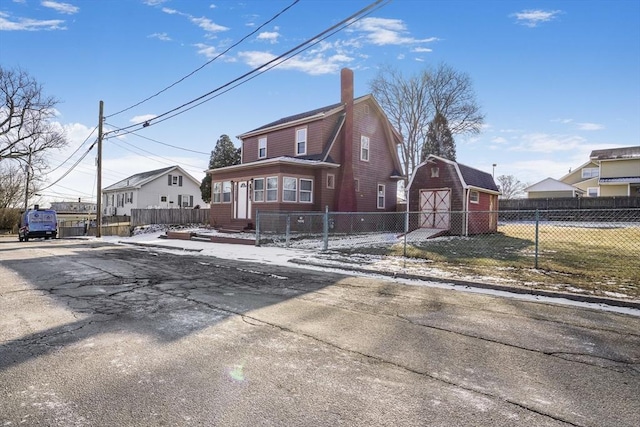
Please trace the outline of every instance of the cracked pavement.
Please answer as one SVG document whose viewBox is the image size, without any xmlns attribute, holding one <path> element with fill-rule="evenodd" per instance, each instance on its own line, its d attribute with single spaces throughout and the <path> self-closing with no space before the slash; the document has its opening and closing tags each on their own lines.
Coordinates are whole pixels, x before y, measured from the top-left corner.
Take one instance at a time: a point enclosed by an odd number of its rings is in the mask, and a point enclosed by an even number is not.
<svg viewBox="0 0 640 427">
<path fill-rule="evenodd" d="M 199 256 L 170 254 L 153 248 L 133 248 L 95 242 L 63 240 L 23 242 L 0 240 L 0 425 L 66 426 L 327 425 L 384 426 L 635 426 L 640 425 L 640 317 L 595 310 L 411 285 L 380 279 Z"/>
</svg>

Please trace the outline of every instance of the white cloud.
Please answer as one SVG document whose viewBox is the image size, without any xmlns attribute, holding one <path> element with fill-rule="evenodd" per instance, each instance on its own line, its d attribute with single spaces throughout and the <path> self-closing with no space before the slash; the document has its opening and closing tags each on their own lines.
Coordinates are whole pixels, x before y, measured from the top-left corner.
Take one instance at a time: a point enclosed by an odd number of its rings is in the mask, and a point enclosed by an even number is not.
<svg viewBox="0 0 640 427">
<path fill-rule="evenodd" d="M 359 31 L 365 33 L 365 38 L 372 44 L 381 46 L 388 45 L 398 45 L 427 43 L 439 40 L 434 37 L 426 39 L 418 39 L 411 37 L 405 35 L 408 33 L 405 23 L 401 20 L 397 19 L 375 18 L 365 18 L 356 22 L 351 26 L 352 30 Z"/>
<path fill-rule="evenodd" d="M 210 33 L 215 33 L 229 30 L 229 28 L 216 24 L 208 18 L 202 17 L 199 18 L 191 17 L 190 20 L 204 30 Z"/>
<path fill-rule="evenodd" d="M 9 14 L 0 11 L 0 31 L 29 31 L 52 30 L 66 30 L 65 21 L 63 20 L 37 20 L 25 18 L 18 18 L 12 20 Z"/>
<path fill-rule="evenodd" d="M 204 55 L 206 58 L 211 59 L 217 55 L 215 47 L 202 43 L 198 43 L 193 45 L 198 48 L 197 54 Z"/>
<path fill-rule="evenodd" d="M 42 6 L 53 9 L 60 13 L 67 14 L 74 14 L 79 12 L 79 7 L 72 5 L 68 3 L 64 3 L 53 1 L 41 1 Z"/>
<path fill-rule="evenodd" d="M 214 4 L 212 4 L 208 7 L 211 9 L 215 9 L 217 6 Z"/>
<path fill-rule="evenodd" d="M 148 38 L 155 38 L 164 41 L 169 41 L 173 40 L 166 34 L 168 33 L 155 33 L 150 35 L 149 34 Z"/>
<path fill-rule="evenodd" d="M 595 123 L 577 123 L 579 131 L 580 130 L 588 131 L 603 130 L 605 127 L 603 125 Z"/>
<path fill-rule="evenodd" d="M 132 123 L 141 123 L 151 120 L 157 116 L 158 115 L 149 114 L 145 114 L 147 115 L 141 115 L 132 117 L 129 121 Z"/>
<path fill-rule="evenodd" d="M 491 139 L 491 142 L 498 144 L 504 144 L 508 142 L 509 141 L 505 138 L 501 137 L 496 137 Z"/>
<path fill-rule="evenodd" d="M 267 41 L 273 44 L 277 43 L 277 40 L 280 35 L 278 32 L 261 32 L 257 37 L 258 40 L 262 40 Z"/>
<path fill-rule="evenodd" d="M 536 10 L 524 10 L 524 11 L 515 13 L 510 16 L 516 17 L 516 22 L 520 24 L 531 28 L 536 27 L 541 23 L 548 22 L 554 20 L 563 11 L 557 10 L 550 11 Z"/>
<path fill-rule="evenodd" d="M 328 56 L 317 54 L 313 56 L 309 55 L 302 57 L 299 55 L 279 64 L 276 68 L 283 69 L 296 70 L 304 72 L 311 75 L 317 75 L 333 73 L 337 72 L 344 63 L 350 62 L 352 58 L 343 54 L 337 54 Z M 258 67 L 276 58 L 277 56 L 268 52 L 252 51 L 239 52 L 238 56 L 247 64 L 252 67 Z"/>
<path fill-rule="evenodd" d="M 418 53 L 427 53 L 432 52 L 432 49 L 428 48 L 421 47 L 417 47 L 412 49 L 411 48 L 411 52 Z"/>
<path fill-rule="evenodd" d="M 550 153 L 562 151 L 571 151 L 576 149 L 585 144 L 586 140 L 580 136 L 572 135 L 553 135 L 542 133 L 533 133 L 529 134 L 525 134 L 521 136 L 522 142 L 511 149 L 517 151 L 537 152 L 544 153 Z"/>
<path fill-rule="evenodd" d="M 177 10 L 165 7 L 164 7 L 161 9 L 164 13 L 172 15 L 175 14 L 181 14 Z"/>
<path fill-rule="evenodd" d="M 144 4 L 151 6 L 157 6 L 162 4 L 166 2 L 168 0 L 144 0 Z"/>
</svg>

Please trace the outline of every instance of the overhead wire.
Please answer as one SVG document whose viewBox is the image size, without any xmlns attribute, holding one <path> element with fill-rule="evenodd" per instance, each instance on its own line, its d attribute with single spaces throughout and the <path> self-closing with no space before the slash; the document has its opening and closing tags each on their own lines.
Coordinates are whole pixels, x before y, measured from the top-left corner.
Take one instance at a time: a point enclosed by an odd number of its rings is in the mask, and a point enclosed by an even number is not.
<svg viewBox="0 0 640 427">
<path fill-rule="evenodd" d="M 209 155 L 210 153 L 193 150 L 173 145 L 159 141 L 155 139 L 149 138 L 134 132 L 130 132 L 126 134 L 131 134 L 143 139 L 156 143 L 163 145 L 180 150 L 185 151 L 186 151 L 198 154 Z M 114 126 L 107 123 L 104 123 L 109 125 L 110 126 Z"/>
<path fill-rule="evenodd" d="M 201 172 L 207 168 L 201 168 L 197 166 L 182 162 L 177 162 L 173 159 L 166 158 L 136 146 L 131 146 L 138 150 L 151 155 L 155 157 L 150 157 L 139 153 L 130 148 L 119 143 L 112 139 L 110 142 L 125 150 L 141 156 L 159 163 L 173 166 L 177 163 L 185 167 L 185 169 L 197 170 Z M 158 160 L 159 159 L 162 159 L 169 163 Z"/>
<path fill-rule="evenodd" d="M 301 0 L 295 0 L 295 1 L 283 9 L 267 21 L 262 24 L 253 31 L 245 36 L 211 59 L 196 69 L 165 88 L 139 102 L 105 117 L 108 118 L 115 116 L 134 108 L 144 103 L 166 91 L 180 83 L 202 69 L 234 48 L 259 31 L 264 27 L 275 20 L 284 13 L 300 1 Z"/>
<path fill-rule="evenodd" d="M 60 168 L 63 165 L 72 158 L 89 139 L 98 128 L 98 126 L 96 126 L 80 145 L 78 147 L 71 155 L 55 168 L 50 171 L 44 173 L 45 175 L 53 172 Z"/>
<path fill-rule="evenodd" d="M 351 25 L 361 19 L 361 15 L 365 16 L 372 12 L 372 9 L 379 9 L 378 5 L 384 0 L 377 0 L 369 5 L 313 37 L 306 40 L 284 53 L 238 77 L 196 98 L 181 105 L 145 121 L 113 130 L 104 134 L 105 139 L 110 134 L 124 135 L 131 132 L 122 133 L 122 131 L 134 128 L 143 128 L 162 122 L 156 119 L 169 115 L 186 107 L 202 100 L 217 92 L 230 86 L 237 87 L 236 83 L 243 80 L 265 68 L 270 69 L 274 67 L 266 68 L 272 64 L 284 62 L 283 59 L 290 55 L 293 57 L 307 49 L 301 50 L 307 45 L 314 45 L 318 43 L 317 39 L 322 39 L 327 34 L 332 35 L 341 30 L 341 27 Z M 293 53 L 300 50 L 294 56 Z M 170 116 L 174 118 L 177 114 Z M 386 4 L 391 0 L 387 0 Z M 201 106 L 201 103 L 196 104 Z M 333 31 L 339 28 L 339 30 Z"/>
<path fill-rule="evenodd" d="M 64 178 L 79 165 L 79 164 L 88 154 L 91 151 L 98 141 L 97 138 L 92 144 L 78 160 L 61 176 L 55 181 L 51 184 L 47 186 L 40 189 L 41 190 L 45 190 L 55 185 L 59 182 Z"/>
</svg>

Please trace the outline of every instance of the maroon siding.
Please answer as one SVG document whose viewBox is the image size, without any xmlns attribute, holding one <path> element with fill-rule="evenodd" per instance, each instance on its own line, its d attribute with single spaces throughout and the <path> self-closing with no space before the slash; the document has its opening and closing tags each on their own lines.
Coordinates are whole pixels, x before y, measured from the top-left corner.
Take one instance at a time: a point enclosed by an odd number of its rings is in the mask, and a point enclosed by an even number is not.
<svg viewBox="0 0 640 427">
<path fill-rule="evenodd" d="M 420 194 L 422 190 L 438 189 L 447 188 L 451 190 L 450 197 L 450 209 L 452 213 L 450 223 L 450 234 L 459 235 L 464 233 L 465 216 L 457 212 L 469 211 L 468 222 L 468 234 L 488 233 L 497 231 L 497 214 L 488 213 L 491 209 L 491 203 L 493 199 L 493 211 L 498 211 L 498 204 L 497 195 L 479 190 L 479 203 L 467 203 L 466 194 L 454 165 L 436 159 L 418 168 L 409 189 L 409 211 L 414 212 L 420 212 Z M 439 177 L 431 177 L 433 167 L 439 167 Z M 417 228 L 417 220 L 412 225 Z"/>
</svg>

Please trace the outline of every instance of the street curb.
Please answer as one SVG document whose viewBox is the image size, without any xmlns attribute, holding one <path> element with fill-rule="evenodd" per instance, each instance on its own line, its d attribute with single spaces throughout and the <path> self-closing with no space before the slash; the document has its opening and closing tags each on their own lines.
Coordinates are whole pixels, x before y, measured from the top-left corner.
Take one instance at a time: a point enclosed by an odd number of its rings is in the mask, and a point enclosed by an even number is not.
<svg viewBox="0 0 640 427">
<path fill-rule="evenodd" d="M 183 248 L 164 245 L 156 244 L 150 244 L 135 242 L 117 241 L 121 244 L 132 245 L 142 247 L 160 248 L 162 249 L 182 251 L 189 252 L 202 252 L 202 249 L 187 248 Z"/>
<path fill-rule="evenodd" d="M 467 287 L 494 290 L 524 295 L 528 295 L 541 296 L 555 298 L 562 298 L 574 301 L 597 304 L 603 304 L 612 306 L 629 308 L 640 309 L 640 301 L 628 301 L 587 295 L 573 294 L 542 290 L 512 287 L 487 283 L 466 281 L 457 279 L 446 279 L 435 277 L 384 271 L 379 271 L 356 267 L 348 267 L 339 265 L 309 261 L 301 259 L 293 259 L 288 262 L 296 264 L 358 272 L 368 274 L 382 275 L 387 277 L 414 280 L 429 281 Z"/>
</svg>

